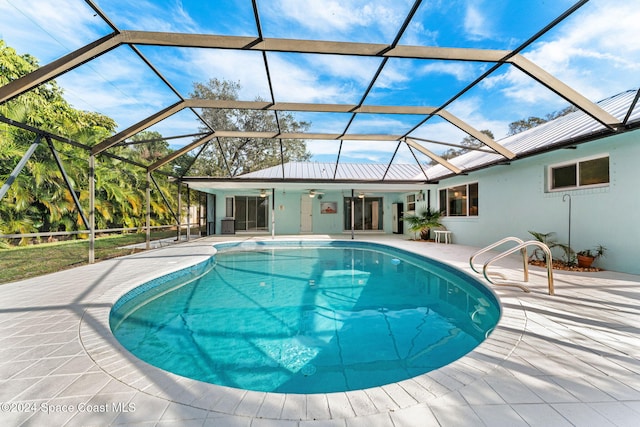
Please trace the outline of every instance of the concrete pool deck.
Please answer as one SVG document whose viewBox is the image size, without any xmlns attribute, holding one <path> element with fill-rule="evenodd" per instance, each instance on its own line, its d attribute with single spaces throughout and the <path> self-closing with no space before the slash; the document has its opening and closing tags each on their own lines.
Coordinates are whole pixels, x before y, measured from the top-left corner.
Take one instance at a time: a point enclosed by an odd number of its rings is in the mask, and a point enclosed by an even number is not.
<svg viewBox="0 0 640 427">
<path fill-rule="evenodd" d="M 251 392 L 207 384 L 161 371 L 133 357 L 116 342 L 108 327 L 109 308 L 124 292 L 151 279 L 202 261 L 211 255 L 213 242 L 267 238 L 236 235 L 209 237 L 0 286 L 0 426 L 93 426 L 116 425 L 157 426 L 448 426 L 636 426 L 640 416 L 640 276 L 612 272 L 584 273 L 554 272 L 556 296 L 547 295 L 546 270 L 530 268 L 530 294 L 515 288 L 493 287 L 503 306 L 504 314 L 494 333 L 473 352 L 437 371 L 394 384 L 354 392 L 304 395 Z M 467 259 L 478 248 L 411 241 L 394 236 L 360 235 L 355 240 L 380 242 L 427 255 L 470 272 Z M 516 257 L 499 261 L 496 269 L 515 279 L 522 274 Z"/>
</svg>

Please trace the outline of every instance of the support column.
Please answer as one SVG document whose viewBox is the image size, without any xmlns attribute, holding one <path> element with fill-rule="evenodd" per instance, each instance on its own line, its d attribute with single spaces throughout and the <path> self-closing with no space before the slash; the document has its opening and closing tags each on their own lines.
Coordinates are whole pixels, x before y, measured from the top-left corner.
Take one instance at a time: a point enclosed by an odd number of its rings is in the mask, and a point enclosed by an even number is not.
<svg viewBox="0 0 640 427">
<path fill-rule="evenodd" d="M 187 191 L 187 228 L 186 233 L 187 241 L 190 241 L 190 237 L 191 233 L 190 234 L 191 224 L 191 208 L 190 199 L 191 201 L 190 192 L 190 188 L 188 184 L 186 185 Z"/>
<path fill-rule="evenodd" d="M 170 212 L 173 217 L 175 221 L 178 221 L 176 214 L 172 208 L 170 202 L 169 202 L 159 186 L 156 181 L 150 173 L 149 177 L 151 181 L 162 198 L 166 206 Z"/>
<path fill-rule="evenodd" d="M 272 239 L 276 238 L 275 237 L 275 188 L 272 188 L 272 234 Z"/>
<path fill-rule="evenodd" d="M 179 242 L 181 239 L 181 212 L 182 206 L 181 208 L 182 200 L 181 201 L 182 182 L 178 180 L 178 184 L 177 217 L 177 241 Z"/>
<path fill-rule="evenodd" d="M 354 229 L 355 223 L 354 225 L 355 219 L 355 206 L 354 195 L 354 191 L 352 188 L 351 193 L 351 239 L 354 240 Z"/>
<path fill-rule="evenodd" d="M 35 140 L 19 162 L 16 166 L 7 180 L 0 189 L 0 200 L 2 199 L 9 189 L 30 158 L 38 147 L 40 143 L 41 138 L 38 134 Z"/>
<path fill-rule="evenodd" d="M 95 261 L 95 156 L 90 153 L 89 160 L 89 256 L 88 260 L 89 264 L 93 264 Z"/>
<path fill-rule="evenodd" d="M 151 176 L 150 172 L 147 172 L 146 191 L 146 249 L 150 249 L 150 215 L 151 209 L 150 204 L 151 180 Z"/>
<path fill-rule="evenodd" d="M 47 136 L 46 139 L 53 156 L 60 171 L 71 196 L 84 224 L 85 228 L 89 230 L 89 222 L 85 215 L 80 203 L 77 195 L 67 174 L 61 159 L 60 158 L 50 137 Z"/>
</svg>

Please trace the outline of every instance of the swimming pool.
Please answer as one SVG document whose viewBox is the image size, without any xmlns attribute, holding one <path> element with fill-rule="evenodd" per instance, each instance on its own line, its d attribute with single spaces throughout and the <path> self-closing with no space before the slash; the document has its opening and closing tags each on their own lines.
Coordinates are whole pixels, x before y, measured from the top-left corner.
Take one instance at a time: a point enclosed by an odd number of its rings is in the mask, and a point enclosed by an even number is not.
<svg viewBox="0 0 640 427">
<path fill-rule="evenodd" d="M 451 267 L 411 253 L 379 244 L 348 241 L 324 241 L 280 242 L 226 243 L 215 246 L 219 253 L 209 261 L 147 283 L 125 294 L 111 309 L 110 325 L 115 336 L 133 354 L 151 364 L 183 376 L 216 384 L 258 391 L 297 393 L 321 393 L 360 389 L 401 381 L 441 367 L 471 351 L 490 333 L 500 317 L 499 303 L 493 293 L 475 279 Z"/>
</svg>

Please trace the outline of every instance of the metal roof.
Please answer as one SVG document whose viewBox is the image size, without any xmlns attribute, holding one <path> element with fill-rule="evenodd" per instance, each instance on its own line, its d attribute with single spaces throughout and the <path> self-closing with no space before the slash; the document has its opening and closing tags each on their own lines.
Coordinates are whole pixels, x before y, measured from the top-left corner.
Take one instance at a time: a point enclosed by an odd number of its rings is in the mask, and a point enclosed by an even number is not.
<svg viewBox="0 0 640 427">
<path fill-rule="evenodd" d="M 306 162 L 289 162 L 284 164 L 239 176 L 240 179 L 255 179 L 274 180 L 285 179 L 289 180 L 348 181 L 411 181 L 424 182 L 426 178 L 417 176 L 422 172 L 418 164 L 395 164 L 389 165 L 385 164 L 345 163 L 336 164 L 332 163 Z"/>
<path fill-rule="evenodd" d="M 617 132 L 613 132 L 581 111 L 575 111 L 566 115 L 498 141 L 502 145 L 517 154 L 515 159 L 558 148 L 622 132 L 622 129 Z M 599 106 L 623 122 L 626 130 L 636 129 L 640 124 L 640 107 L 637 102 L 640 91 L 636 90 L 630 90 L 598 102 Z M 452 159 L 451 163 L 459 167 L 463 172 L 477 169 L 505 161 L 500 155 L 476 151 L 471 151 Z M 440 165 L 436 165 L 425 170 L 430 180 L 437 180 L 455 175 L 446 168 Z"/>
<path fill-rule="evenodd" d="M 415 164 L 383 164 L 339 163 L 301 162 L 290 162 L 284 164 L 245 174 L 236 178 L 251 181 L 251 186 L 266 186 L 281 181 L 309 181 L 327 185 L 333 183 L 350 184 L 355 188 L 360 188 L 360 184 L 373 180 L 379 185 L 401 182 L 407 184 L 412 182 L 418 185 L 457 175 L 441 165 L 431 166 Z M 575 111 L 566 115 L 498 141 L 516 154 L 515 159 L 604 136 L 616 134 L 581 111 Z M 640 106 L 637 101 L 640 92 L 636 90 L 629 90 L 601 101 L 597 104 L 603 109 L 613 115 L 626 124 L 626 129 L 634 129 L 640 125 Z M 480 151 L 471 151 L 451 160 L 462 172 L 479 169 L 504 161 L 503 157 L 497 154 Z M 193 182 L 196 187 L 204 182 L 205 178 L 199 178 L 195 182 L 186 177 L 186 182 Z M 217 186 L 224 187 L 226 180 L 217 181 Z M 407 190 L 414 189 L 407 186 Z"/>
</svg>

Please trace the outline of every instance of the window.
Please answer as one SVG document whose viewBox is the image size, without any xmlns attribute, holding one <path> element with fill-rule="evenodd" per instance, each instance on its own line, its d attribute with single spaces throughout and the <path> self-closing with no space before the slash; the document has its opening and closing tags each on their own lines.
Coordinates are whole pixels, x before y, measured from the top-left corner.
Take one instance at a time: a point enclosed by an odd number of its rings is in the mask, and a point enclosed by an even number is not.
<svg viewBox="0 0 640 427">
<path fill-rule="evenodd" d="M 358 231 L 369 230 L 383 230 L 383 207 L 382 198 L 368 197 L 363 198 L 354 198 L 354 211 L 353 213 L 354 225 L 353 229 Z M 352 216 L 351 209 L 351 197 L 344 197 L 344 218 L 345 230 L 351 230 L 351 220 Z"/>
<path fill-rule="evenodd" d="M 585 159 L 567 163 L 549 166 L 548 171 L 548 187 L 549 191 L 560 191 L 570 189 L 577 189 L 582 187 L 599 186 L 605 186 L 609 184 L 609 156 L 601 156 L 601 157 Z"/>
<path fill-rule="evenodd" d="M 232 197 L 226 197 L 225 202 L 225 217 L 231 218 L 234 217 L 234 198 Z"/>
<path fill-rule="evenodd" d="M 447 216 L 478 216 L 479 208 L 478 183 L 471 183 L 439 190 L 439 196 L 440 210 Z"/>
<path fill-rule="evenodd" d="M 410 211 L 415 211 L 416 199 L 415 193 L 407 196 L 407 204 L 406 202 L 407 209 L 405 210 Z"/>
</svg>

